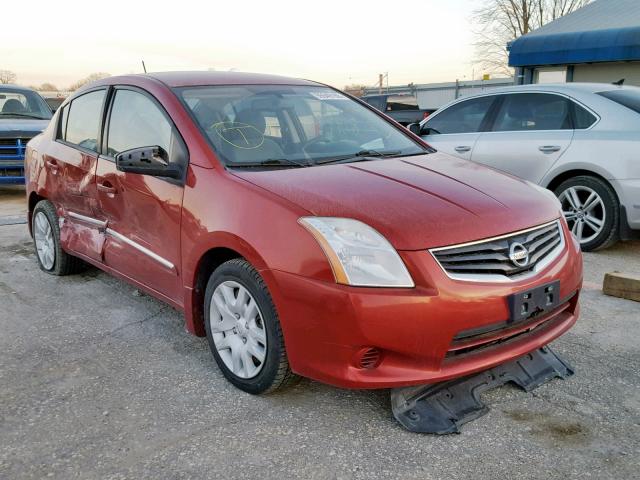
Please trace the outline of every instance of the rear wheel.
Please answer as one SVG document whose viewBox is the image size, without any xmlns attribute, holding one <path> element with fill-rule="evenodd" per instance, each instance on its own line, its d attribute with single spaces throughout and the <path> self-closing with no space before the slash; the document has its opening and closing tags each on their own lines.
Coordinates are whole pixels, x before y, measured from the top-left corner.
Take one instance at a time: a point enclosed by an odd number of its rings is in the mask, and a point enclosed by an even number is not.
<svg viewBox="0 0 640 480">
<path fill-rule="evenodd" d="M 207 285 L 205 297 L 205 327 L 208 340 L 212 353 L 219 367 L 227 379 L 238 388 L 253 394 L 269 393 L 293 383 L 297 378 L 291 371 L 288 362 L 282 332 L 276 310 L 268 290 L 261 276 L 249 263 L 242 259 L 233 259 L 219 266 L 212 274 Z"/>
<path fill-rule="evenodd" d="M 570 229 L 579 242 L 583 251 L 591 251 L 607 247 L 614 244 L 618 240 L 619 222 L 619 203 L 616 195 L 611 186 L 600 178 L 589 176 L 578 176 L 565 181 L 555 189 L 555 193 L 558 197 L 562 205 L 562 209 Z"/>
<path fill-rule="evenodd" d="M 41 270 L 53 275 L 62 276 L 80 271 L 84 266 L 82 260 L 67 253 L 62 249 L 60 242 L 60 232 L 56 210 L 52 203 L 47 200 L 42 200 L 35 207 L 32 216 L 32 230 L 36 256 Z"/>
</svg>

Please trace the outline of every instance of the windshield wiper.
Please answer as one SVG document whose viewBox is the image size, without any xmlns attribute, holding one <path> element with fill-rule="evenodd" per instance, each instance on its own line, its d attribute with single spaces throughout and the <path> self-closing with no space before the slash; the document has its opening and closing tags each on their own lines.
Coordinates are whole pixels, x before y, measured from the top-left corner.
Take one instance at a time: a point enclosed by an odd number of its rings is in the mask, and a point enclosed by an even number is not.
<svg viewBox="0 0 640 480">
<path fill-rule="evenodd" d="M 269 159 L 259 162 L 230 162 L 226 165 L 234 168 L 257 167 L 287 166 L 308 167 L 312 165 L 308 163 L 299 162 L 294 160 L 283 158 L 278 159 Z"/>
<path fill-rule="evenodd" d="M 2 116 L 14 116 L 31 118 L 44 120 L 47 119 L 40 116 L 29 114 L 23 113 L 19 113 L 3 112 L 5 113 L 0 112 L 1 117 Z"/>
<path fill-rule="evenodd" d="M 401 150 L 383 152 L 369 149 L 365 150 L 362 150 L 353 154 L 341 156 L 320 161 L 314 162 L 317 164 L 340 163 L 349 163 L 353 162 L 374 160 L 378 158 L 392 157 L 401 153 Z"/>
</svg>

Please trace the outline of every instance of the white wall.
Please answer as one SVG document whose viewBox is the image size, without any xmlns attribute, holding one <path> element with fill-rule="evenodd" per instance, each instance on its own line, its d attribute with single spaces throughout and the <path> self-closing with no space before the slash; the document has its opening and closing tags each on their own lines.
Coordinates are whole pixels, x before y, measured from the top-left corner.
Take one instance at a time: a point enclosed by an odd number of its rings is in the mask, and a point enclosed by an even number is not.
<svg viewBox="0 0 640 480">
<path fill-rule="evenodd" d="M 602 63 L 578 65 L 574 66 L 574 73 L 573 82 L 581 82 L 613 83 L 625 77 L 625 85 L 633 85 L 640 86 L 640 62 L 612 62 L 610 63 Z"/>
<path fill-rule="evenodd" d="M 534 83 L 538 83 L 542 84 L 547 83 L 562 83 L 566 82 L 567 74 L 567 67 L 563 67 L 545 68 L 536 68 L 534 76 Z"/>
</svg>

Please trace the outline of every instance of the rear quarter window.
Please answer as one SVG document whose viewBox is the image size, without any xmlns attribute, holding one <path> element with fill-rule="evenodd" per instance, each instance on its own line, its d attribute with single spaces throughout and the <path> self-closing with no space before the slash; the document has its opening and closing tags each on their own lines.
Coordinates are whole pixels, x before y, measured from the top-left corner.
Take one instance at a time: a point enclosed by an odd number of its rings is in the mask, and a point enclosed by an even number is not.
<svg viewBox="0 0 640 480">
<path fill-rule="evenodd" d="M 98 90 L 81 95 L 72 100 L 68 107 L 68 113 L 63 112 L 62 120 L 66 119 L 66 130 L 63 137 L 66 142 L 94 152 L 98 152 L 98 141 L 101 116 L 106 90 Z"/>
<path fill-rule="evenodd" d="M 592 126 L 596 122 L 597 118 L 591 113 L 584 108 L 574 102 L 573 101 L 574 115 L 574 129 L 586 129 Z"/>
</svg>

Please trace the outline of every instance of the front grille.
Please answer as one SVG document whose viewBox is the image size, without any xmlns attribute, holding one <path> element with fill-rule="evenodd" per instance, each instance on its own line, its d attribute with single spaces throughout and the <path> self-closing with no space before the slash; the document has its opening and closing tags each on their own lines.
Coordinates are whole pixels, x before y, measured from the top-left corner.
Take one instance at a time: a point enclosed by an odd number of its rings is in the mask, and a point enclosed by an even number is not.
<svg viewBox="0 0 640 480">
<path fill-rule="evenodd" d="M 30 139 L 28 138 L 0 138 L 0 165 L 14 165 L 23 161 L 27 144 Z"/>
<path fill-rule="evenodd" d="M 462 280 L 489 281 L 500 281 L 519 280 L 526 276 L 540 270 L 550 263 L 561 251 L 564 245 L 564 239 L 559 221 L 555 221 L 545 225 L 506 235 L 476 242 L 449 247 L 435 248 L 430 251 L 449 277 Z M 527 259 L 522 258 L 526 251 Z"/>
</svg>

